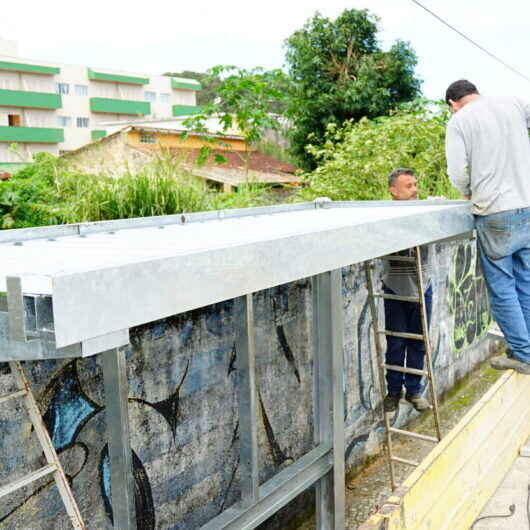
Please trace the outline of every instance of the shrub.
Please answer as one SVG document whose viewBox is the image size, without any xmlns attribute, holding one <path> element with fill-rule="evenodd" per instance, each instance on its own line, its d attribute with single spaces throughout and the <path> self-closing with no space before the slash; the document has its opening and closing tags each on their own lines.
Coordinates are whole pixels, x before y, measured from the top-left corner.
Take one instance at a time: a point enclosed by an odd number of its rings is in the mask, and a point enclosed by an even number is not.
<svg viewBox="0 0 530 530">
<path fill-rule="evenodd" d="M 334 200 L 372 200 L 389 198 L 387 177 L 395 167 L 409 167 L 415 170 L 419 178 L 420 198 L 443 195 L 449 198 L 458 198 L 458 193 L 452 188 L 446 173 L 446 164 L 444 142 L 448 111 L 440 104 L 420 102 L 405 106 L 388 117 L 369 120 L 365 118 L 356 123 L 349 122 L 342 129 L 332 125 L 328 126 L 326 141 L 323 147 L 309 146 L 310 150 L 319 162 L 318 169 L 304 175 L 307 186 L 299 195 L 306 200 L 319 196 L 327 196 Z"/>
</svg>

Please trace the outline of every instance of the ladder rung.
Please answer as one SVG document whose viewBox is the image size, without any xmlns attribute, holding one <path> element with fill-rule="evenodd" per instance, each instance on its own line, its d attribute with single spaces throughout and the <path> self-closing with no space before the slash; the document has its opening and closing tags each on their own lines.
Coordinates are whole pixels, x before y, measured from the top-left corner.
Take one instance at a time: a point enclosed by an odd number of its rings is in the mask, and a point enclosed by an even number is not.
<svg viewBox="0 0 530 530">
<path fill-rule="evenodd" d="M 391 460 L 394 461 L 409 465 L 410 466 L 416 467 L 419 466 L 419 462 L 412 461 L 412 460 L 405 459 L 398 457 L 394 456 L 390 456 Z"/>
<path fill-rule="evenodd" d="M 388 370 L 390 370 L 417 375 L 428 376 L 428 372 L 424 370 L 422 370 L 395 365 L 391 365 L 384 363 L 383 362 L 382 367 Z"/>
<path fill-rule="evenodd" d="M 394 433 L 419 439 L 432 442 L 434 443 L 438 443 L 439 442 L 438 438 L 413 432 L 390 427 L 389 430 Z"/>
<path fill-rule="evenodd" d="M 0 498 L 19 489 L 45 476 L 55 472 L 57 470 L 57 466 L 53 464 L 50 464 L 17 480 L 11 483 L 4 486 L 0 487 Z"/>
<path fill-rule="evenodd" d="M 413 262 L 416 262 L 416 257 L 408 256 L 397 256 L 388 255 L 378 258 L 390 261 Z"/>
<path fill-rule="evenodd" d="M 401 301 L 420 303 L 420 299 L 416 297 L 412 297 L 396 295 L 383 293 L 379 293 L 374 295 L 374 296 L 379 297 L 385 299 Z"/>
<path fill-rule="evenodd" d="M 20 390 L 4 396 L 0 396 L 0 403 L 2 403 L 18 397 L 23 396 L 27 394 L 27 390 Z"/>
<path fill-rule="evenodd" d="M 387 336 L 393 336 L 403 338 L 419 340 L 424 340 L 424 335 L 420 334 L 409 333 L 403 332 L 397 332 L 385 330 L 381 330 L 383 331 L 378 331 L 378 333 L 383 334 Z"/>
</svg>

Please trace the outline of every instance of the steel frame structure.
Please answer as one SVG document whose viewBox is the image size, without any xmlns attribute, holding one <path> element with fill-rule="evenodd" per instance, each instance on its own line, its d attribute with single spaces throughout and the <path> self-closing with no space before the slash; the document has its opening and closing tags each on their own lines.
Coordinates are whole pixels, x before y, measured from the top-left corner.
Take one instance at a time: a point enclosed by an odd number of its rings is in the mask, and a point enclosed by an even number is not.
<svg viewBox="0 0 530 530">
<path fill-rule="evenodd" d="M 136 529 L 127 407 L 128 386 L 123 349 L 128 342 L 131 327 L 235 297 L 237 320 L 237 361 L 240 374 L 239 397 L 241 484 L 241 501 L 202 527 L 207 530 L 254 528 L 311 485 L 316 484 L 317 528 L 343 530 L 345 521 L 342 300 L 341 268 L 410 247 L 467 235 L 474 227 L 468 201 L 409 201 L 397 204 L 389 201 L 338 202 L 318 199 L 312 203 L 27 229 L 0 231 L 0 291 L 7 294 L 0 297 L 0 361 L 80 357 L 98 354 L 103 365 L 114 519 L 115 529 Z M 256 355 L 252 292 L 308 277 L 312 278 L 313 310 L 315 448 L 260 486 L 258 479 L 258 460 L 255 367 Z M 142 294 L 143 304 L 131 304 L 130 294 Z"/>
</svg>

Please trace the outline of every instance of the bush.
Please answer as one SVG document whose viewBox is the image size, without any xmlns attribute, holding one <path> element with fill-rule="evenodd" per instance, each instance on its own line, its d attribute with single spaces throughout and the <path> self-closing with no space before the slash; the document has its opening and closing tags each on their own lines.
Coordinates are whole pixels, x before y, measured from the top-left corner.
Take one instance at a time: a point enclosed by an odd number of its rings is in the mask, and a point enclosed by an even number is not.
<svg viewBox="0 0 530 530">
<path fill-rule="evenodd" d="M 10 180 L 0 182 L 0 228 L 18 228 L 62 223 L 66 222 L 62 205 L 64 201 L 58 192 L 54 185 L 58 172 L 63 164 L 61 160 L 46 153 L 40 153 L 35 156 L 35 162 L 17 172 Z"/>
<path fill-rule="evenodd" d="M 446 165 L 444 141 L 448 110 L 440 104 L 420 102 L 402 107 L 390 116 L 371 120 L 363 119 L 356 123 L 350 122 L 340 129 L 333 125 L 329 126 L 324 147 L 309 146 L 310 151 L 320 164 L 317 169 L 303 176 L 308 185 L 299 196 L 305 200 L 320 196 L 326 196 L 334 200 L 372 200 L 389 198 L 387 177 L 394 168 L 409 167 L 415 170 L 419 178 L 420 198 L 443 195 L 449 198 L 458 198 L 458 193 L 451 185 L 446 173 Z"/>
</svg>

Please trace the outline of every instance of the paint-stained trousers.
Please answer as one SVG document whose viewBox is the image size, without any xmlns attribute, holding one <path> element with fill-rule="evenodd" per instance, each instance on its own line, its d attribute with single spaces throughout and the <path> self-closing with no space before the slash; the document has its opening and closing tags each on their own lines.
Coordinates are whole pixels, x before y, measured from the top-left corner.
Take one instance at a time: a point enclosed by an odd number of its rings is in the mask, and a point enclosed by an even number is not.
<svg viewBox="0 0 530 530">
<path fill-rule="evenodd" d="M 385 313 L 385 329 L 390 331 L 422 334 L 421 313 L 419 304 L 414 302 L 407 302 L 384 299 Z M 386 363 L 411 368 L 423 370 L 424 365 L 425 350 L 423 341 L 398 337 L 387 336 Z M 416 395 L 421 393 L 421 375 L 407 374 L 387 369 L 386 377 L 388 394 L 395 396 L 400 395 L 404 385 L 408 395 Z M 425 305 L 428 323 L 430 323 L 432 308 L 432 288 L 430 285 L 425 292 Z M 384 286 L 384 292 L 388 294 L 395 294 L 392 290 Z"/>
</svg>

